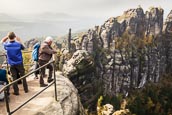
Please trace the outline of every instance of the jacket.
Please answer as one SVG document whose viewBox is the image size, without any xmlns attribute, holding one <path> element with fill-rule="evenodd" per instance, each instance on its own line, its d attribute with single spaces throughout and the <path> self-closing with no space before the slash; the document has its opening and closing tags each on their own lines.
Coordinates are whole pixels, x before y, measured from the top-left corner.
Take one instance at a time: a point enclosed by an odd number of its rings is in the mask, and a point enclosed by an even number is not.
<svg viewBox="0 0 172 115">
<path fill-rule="evenodd" d="M 49 45 L 47 44 L 49 43 L 43 42 L 45 43 L 41 44 L 41 46 L 39 50 L 39 60 L 42 60 L 47 62 L 50 61 L 51 57 L 52 59 L 52 54 L 58 53 L 54 50 L 53 50 L 51 46 Z"/>
<path fill-rule="evenodd" d="M 5 51 L 6 49 L 7 55 L 7 60 L 10 65 L 19 65 L 23 63 L 23 59 L 21 50 L 25 49 L 23 48 L 25 47 L 21 44 L 15 41 L 11 41 L 3 43 L 4 47 Z"/>
</svg>

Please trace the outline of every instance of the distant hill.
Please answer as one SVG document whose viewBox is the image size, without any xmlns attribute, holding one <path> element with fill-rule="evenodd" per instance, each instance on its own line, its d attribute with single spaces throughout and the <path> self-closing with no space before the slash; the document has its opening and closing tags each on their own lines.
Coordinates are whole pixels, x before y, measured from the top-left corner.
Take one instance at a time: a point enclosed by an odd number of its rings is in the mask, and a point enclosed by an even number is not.
<svg viewBox="0 0 172 115">
<path fill-rule="evenodd" d="M 72 30 L 72 32 L 76 32 L 76 31 L 85 29 L 85 30 L 91 27 L 93 27 L 93 25 L 98 25 L 102 22 L 101 21 L 100 19 L 96 19 L 85 17 L 75 17 L 68 14 L 62 13 L 47 13 L 49 12 L 46 13 L 30 15 L 18 15 L 10 16 L 12 15 L 2 14 L 0 12 L 0 39 L 8 33 L 6 32 L 13 31 L 25 41 L 26 41 L 32 38 L 46 36 L 61 36 L 67 34 L 70 27 Z"/>
</svg>

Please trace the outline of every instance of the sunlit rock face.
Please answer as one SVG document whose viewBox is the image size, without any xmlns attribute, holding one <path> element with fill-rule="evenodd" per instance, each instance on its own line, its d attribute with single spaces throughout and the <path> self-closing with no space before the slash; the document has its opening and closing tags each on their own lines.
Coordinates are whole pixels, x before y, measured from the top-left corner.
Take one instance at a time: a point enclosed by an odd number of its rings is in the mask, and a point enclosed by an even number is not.
<svg viewBox="0 0 172 115">
<path fill-rule="evenodd" d="M 171 73 L 172 67 L 172 38 L 171 40 L 172 32 L 172 10 L 168 15 L 163 26 L 163 9 L 155 7 L 150 8 L 149 10 L 144 13 L 143 9 L 141 7 L 137 7 L 139 8 L 126 10 L 123 15 L 116 17 L 112 17 L 105 21 L 101 26 L 97 26 L 88 30 L 81 38 L 83 40 L 73 39 L 75 47 L 73 51 L 75 51 L 71 59 L 65 57 L 62 64 L 63 66 L 63 74 L 70 79 L 77 89 L 74 90 L 70 90 L 62 84 L 66 85 L 66 81 L 61 82 L 57 81 L 59 88 L 59 96 L 60 100 L 67 99 L 60 96 L 61 95 L 68 98 L 68 95 L 72 99 L 77 100 L 77 96 L 71 97 L 70 96 L 75 94 L 71 93 L 73 92 L 77 93 L 77 90 L 81 99 L 82 104 L 89 109 L 91 109 L 96 106 L 96 101 L 100 95 L 107 96 L 114 96 L 120 93 L 124 96 L 127 96 L 130 92 L 130 90 L 141 88 L 148 82 L 157 82 L 161 79 L 161 75 L 167 73 Z M 70 108 L 67 111 L 67 106 L 71 108 L 70 101 L 65 101 L 60 107 L 66 107 L 64 110 L 70 114 L 72 109 Z M 31 46 L 36 40 L 32 40 L 26 45 Z M 60 113 L 64 111 L 60 109 Z"/>
<path fill-rule="evenodd" d="M 112 42 L 114 37 L 116 37 L 120 36 L 122 29 L 125 28 L 125 25 L 121 25 L 124 23 L 122 21 L 122 24 L 118 23 L 116 18 L 110 17 L 112 18 L 110 18 L 106 21 L 105 22 L 101 27 L 100 37 L 103 42 L 103 48 L 108 49 L 110 48 Z"/>
<path fill-rule="evenodd" d="M 164 10 L 161 8 L 152 7 L 151 9 L 150 7 L 150 10 L 146 12 L 145 16 L 146 24 L 146 35 L 152 35 L 156 37 L 158 35 L 162 33 L 163 23 L 163 18 Z"/>
<path fill-rule="evenodd" d="M 73 55 L 71 59 L 66 62 L 66 64 L 64 64 L 63 68 L 63 72 L 66 76 L 70 77 L 75 76 L 79 74 L 81 75 L 85 73 L 83 72 L 87 72 L 91 70 L 90 69 L 94 66 L 94 63 L 91 56 L 90 55 L 86 50 L 77 50 Z"/>
<path fill-rule="evenodd" d="M 138 88 L 143 87 L 146 81 L 158 82 L 161 74 L 159 72 L 163 73 L 166 71 L 162 67 L 162 65 L 166 65 L 166 56 L 165 51 L 168 51 L 168 62 L 170 62 L 171 58 L 170 54 L 171 50 L 164 47 L 171 45 L 161 43 L 161 37 L 163 25 L 163 14 L 164 12 L 162 8 L 152 7 L 144 13 L 143 9 L 139 6 L 138 8 L 134 9 L 130 9 L 124 12 L 124 14 L 118 17 L 112 17 L 107 20 L 104 24 L 97 28 L 89 29 L 87 33 L 83 36 L 80 44 L 82 49 L 88 51 L 92 56 L 95 64 L 96 70 L 96 74 L 103 80 L 104 86 L 104 93 L 107 94 L 113 93 L 114 94 L 118 92 L 128 92 L 125 90 L 132 88 Z M 69 69 L 64 69 L 64 73 L 69 76 L 73 74 L 75 75 L 80 73 L 77 71 L 77 67 L 72 65 L 77 65 L 74 60 L 79 60 L 74 58 L 77 53 L 74 54 L 74 55 L 64 67 Z M 151 45 L 142 45 L 135 42 L 133 40 L 137 41 L 139 39 L 143 40 L 146 37 L 150 37 L 152 41 L 151 40 Z M 171 12 L 167 18 L 166 27 L 165 32 L 170 32 L 171 28 Z M 122 41 L 125 42 L 131 42 L 126 48 L 125 44 L 121 45 L 117 43 L 121 40 L 121 38 L 125 39 L 125 35 L 129 41 Z M 84 67 L 81 66 L 81 74 Z"/>
<path fill-rule="evenodd" d="M 139 7 L 135 9 L 130 9 L 124 12 L 123 16 L 109 18 L 103 25 L 90 29 L 81 37 L 82 39 L 79 47 L 82 49 L 75 52 L 72 57 L 63 67 L 63 73 L 70 78 L 78 90 L 81 97 L 81 102 L 88 107 L 92 107 L 95 103 L 93 100 L 98 98 L 100 95 L 109 96 L 114 96 L 118 94 L 122 94 L 123 96 L 127 96 L 131 90 L 144 87 L 145 84 L 149 82 L 158 82 L 163 74 L 171 72 L 172 66 L 172 42 L 171 38 L 172 22 L 172 11 L 168 16 L 164 25 L 164 30 L 162 33 L 163 23 L 163 9 L 155 7 L 150 8 L 150 10 L 144 13 L 143 9 Z M 95 69 L 90 69 L 92 67 Z"/>
<path fill-rule="evenodd" d="M 172 32 L 172 10 L 171 10 L 167 17 L 166 22 L 165 20 L 164 29 L 163 27 L 165 34 L 171 34 Z"/>
<path fill-rule="evenodd" d="M 144 27 L 145 15 L 142 8 L 139 6 L 138 8 L 134 9 L 130 9 L 124 12 L 124 14 L 122 16 L 118 17 L 118 21 L 119 20 L 123 19 L 126 20 L 126 29 L 125 31 L 130 35 L 134 35 L 139 37 L 143 36 L 144 29 L 145 29 Z"/>
<path fill-rule="evenodd" d="M 146 11 L 145 16 L 145 26 L 146 24 L 145 36 L 150 38 L 151 37 L 152 39 L 151 44 L 153 45 L 147 45 L 146 48 L 146 52 L 145 52 L 148 59 L 147 62 L 148 62 L 147 67 L 147 69 L 145 68 L 147 71 L 147 73 L 145 77 L 143 78 L 145 79 L 144 82 L 149 81 L 156 82 L 158 82 L 160 78 L 160 75 L 164 74 L 164 72 L 165 72 L 161 66 L 165 66 L 166 65 L 164 59 L 165 61 L 165 54 L 162 52 L 165 52 L 165 47 L 167 46 L 162 46 L 165 44 L 162 44 L 162 36 L 163 22 L 163 18 L 164 10 L 162 8 L 152 7 L 148 10 L 150 11 Z M 141 81 L 142 82 L 143 84 L 143 81 Z"/>
<path fill-rule="evenodd" d="M 82 43 L 81 44 L 82 50 L 87 50 L 88 46 L 89 39 L 88 38 L 88 34 L 87 36 L 86 34 L 82 36 Z"/>
</svg>

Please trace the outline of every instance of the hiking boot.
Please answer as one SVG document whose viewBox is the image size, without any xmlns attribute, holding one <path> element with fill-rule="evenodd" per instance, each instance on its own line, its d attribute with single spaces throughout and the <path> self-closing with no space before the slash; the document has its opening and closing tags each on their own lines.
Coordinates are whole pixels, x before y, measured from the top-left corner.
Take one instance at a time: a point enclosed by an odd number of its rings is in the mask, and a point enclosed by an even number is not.
<svg viewBox="0 0 172 115">
<path fill-rule="evenodd" d="M 38 76 L 35 76 L 34 79 L 38 79 Z"/>
<path fill-rule="evenodd" d="M 25 90 L 25 93 L 28 93 L 29 91 L 30 90 Z"/>
<path fill-rule="evenodd" d="M 51 83 L 54 79 L 50 79 L 46 81 L 49 82 L 47 83 Z"/>
<path fill-rule="evenodd" d="M 40 87 L 44 87 L 48 86 L 48 84 L 40 84 Z"/>
<path fill-rule="evenodd" d="M 20 94 L 17 92 L 12 93 L 17 96 Z"/>
</svg>

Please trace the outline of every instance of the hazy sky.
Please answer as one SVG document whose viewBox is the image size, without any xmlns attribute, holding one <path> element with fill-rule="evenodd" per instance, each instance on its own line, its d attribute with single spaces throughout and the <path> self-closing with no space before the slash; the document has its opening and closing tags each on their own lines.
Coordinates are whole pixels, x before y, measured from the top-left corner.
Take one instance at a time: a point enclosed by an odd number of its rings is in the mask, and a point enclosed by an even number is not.
<svg viewBox="0 0 172 115">
<path fill-rule="evenodd" d="M 63 35 L 68 32 L 68 28 L 72 28 L 72 32 L 88 29 L 93 27 L 96 25 L 102 25 L 105 21 L 111 17 L 115 17 L 123 14 L 123 12 L 131 8 L 137 8 L 139 4 L 144 9 L 144 13 L 150 6 L 161 7 L 164 9 L 164 17 L 166 18 L 167 14 L 172 10 L 172 0 L 0 0 L 0 37 L 4 36 L 9 31 L 14 31 L 19 34 L 22 38 L 27 39 L 37 36 L 56 35 Z"/>
<path fill-rule="evenodd" d="M 144 10 L 146 10 L 151 6 L 157 6 L 157 7 L 161 6 L 165 11 L 165 16 L 172 8 L 172 0 L 0 0 L 0 13 L 15 14 L 27 14 L 40 13 L 47 12 L 60 13 L 64 13 L 69 14 L 73 16 L 84 16 L 93 17 L 100 18 L 98 17 L 104 18 L 108 18 L 112 16 L 116 16 L 120 15 L 126 10 L 129 8 L 135 8 L 139 5 L 141 5 Z"/>
</svg>

